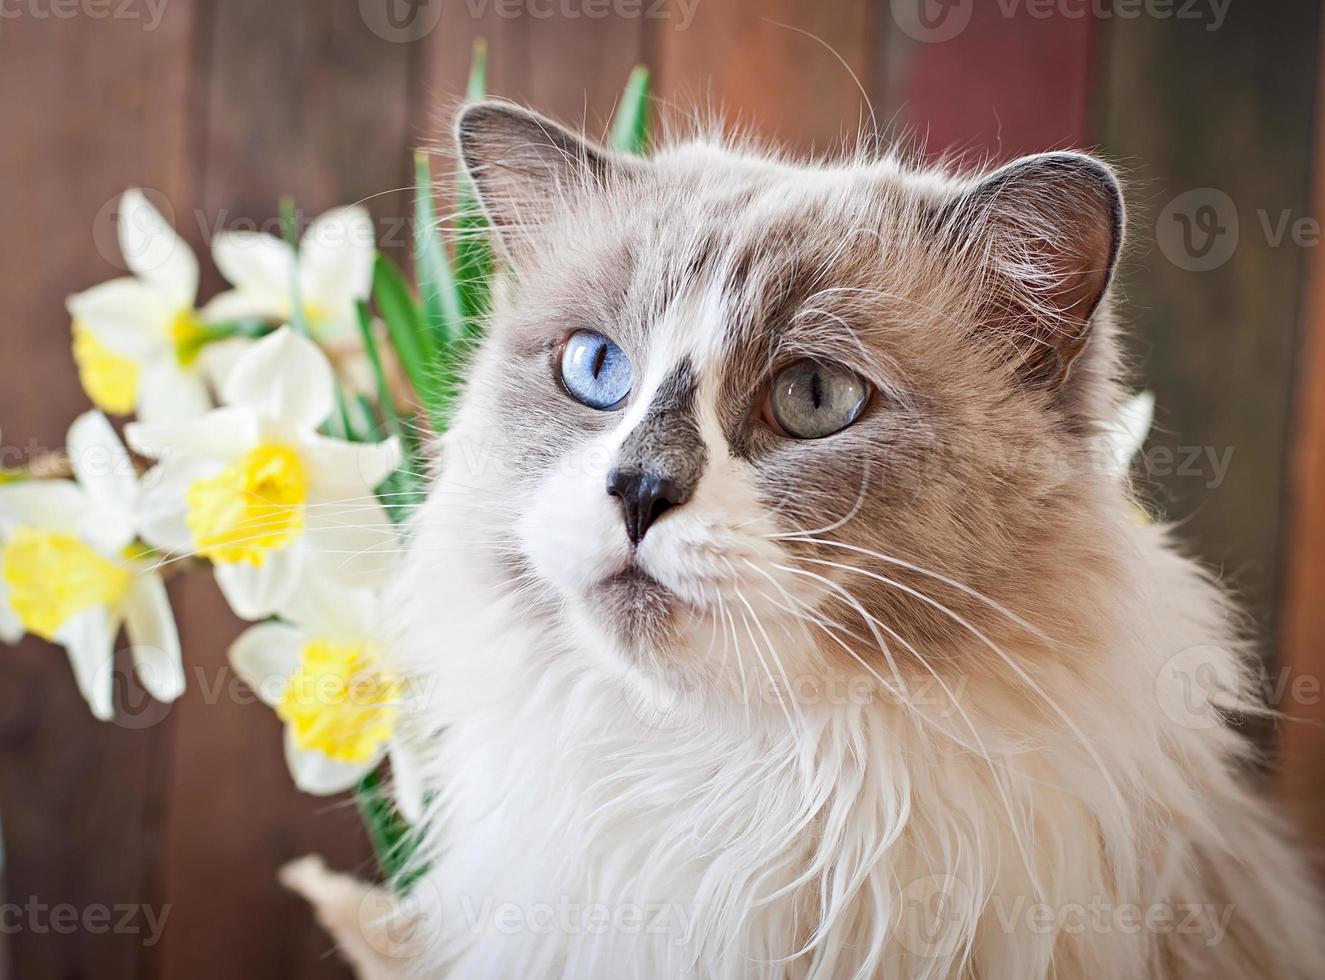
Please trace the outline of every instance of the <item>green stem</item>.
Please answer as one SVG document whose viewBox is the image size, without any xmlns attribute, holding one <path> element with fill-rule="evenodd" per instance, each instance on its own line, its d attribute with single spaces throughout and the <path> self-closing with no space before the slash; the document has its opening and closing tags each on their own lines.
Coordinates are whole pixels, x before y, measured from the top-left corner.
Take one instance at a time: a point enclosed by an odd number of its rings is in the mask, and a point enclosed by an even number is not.
<svg viewBox="0 0 1325 980">
<path fill-rule="evenodd" d="M 379 405 L 385 426 L 389 434 L 399 437 L 403 434 L 400 419 L 385 373 L 378 344 L 372 328 L 371 316 L 366 303 L 359 301 L 356 305 L 358 324 L 362 341 L 369 360 L 377 392 Z"/>
<path fill-rule="evenodd" d="M 420 869 L 410 867 L 416 844 L 405 821 L 398 814 L 383 784 L 379 767 L 363 777 L 354 790 L 356 802 L 382 874 L 395 890 L 404 893 L 417 877 Z"/>
<path fill-rule="evenodd" d="M 293 197 L 289 195 L 283 195 L 279 202 L 280 217 L 284 238 L 291 248 L 292 256 L 290 283 L 291 307 L 290 325 L 298 332 L 307 337 L 311 337 L 311 332 L 304 312 L 300 289 L 298 260 L 299 240 L 295 207 Z"/>
</svg>

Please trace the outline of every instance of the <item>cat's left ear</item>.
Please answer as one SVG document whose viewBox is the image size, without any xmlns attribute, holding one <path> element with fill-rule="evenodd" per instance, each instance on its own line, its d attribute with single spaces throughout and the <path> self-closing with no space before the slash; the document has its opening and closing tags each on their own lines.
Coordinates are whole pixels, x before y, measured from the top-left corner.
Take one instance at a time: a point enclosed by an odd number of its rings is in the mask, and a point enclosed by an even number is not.
<svg viewBox="0 0 1325 980">
<path fill-rule="evenodd" d="M 989 174 L 963 195 L 954 214 L 966 248 L 977 248 L 990 264 L 981 329 L 996 332 L 995 339 L 1017 355 L 1019 374 L 1029 383 L 1045 387 L 1061 383 L 1090 339 L 1092 320 L 1113 277 L 1123 239 L 1124 211 L 1121 189 L 1112 168 L 1097 159 L 1078 153 L 1056 152 L 1023 157 Z"/>
<path fill-rule="evenodd" d="M 464 106 L 456 119 L 456 137 L 463 164 L 476 189 L 485 212 L 506 250 L 514 256 L 536 238 L 537 229 L 590 195 L 644 170 L 644 161 L 623 157 L 588 141 L 547 118 L 508 103 L 487 101 Z"/>
</svg>

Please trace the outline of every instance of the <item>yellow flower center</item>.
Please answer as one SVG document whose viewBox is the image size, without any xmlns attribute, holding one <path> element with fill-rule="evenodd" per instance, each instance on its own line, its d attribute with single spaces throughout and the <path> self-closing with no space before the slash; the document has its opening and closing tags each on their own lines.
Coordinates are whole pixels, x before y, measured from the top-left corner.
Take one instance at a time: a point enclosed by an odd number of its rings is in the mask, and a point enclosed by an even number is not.
<svg viewBox="0 0 1325 980">
<path fill-rule="evenodd" d="M 262 565 L 271 551 L 282 549 L 298 537 L 304 526 L 304 509 L 308 488 L 308 477 L 300 457 L 289 447 L 271 444 L 258 447 L 214 477 L 195 481 L 186 492 L 188 526 L 193 535 L 198 554 L 218 562 Z"/>
<path fill-rule="evenodd" d="M 290 678 L 277 707 L 277 715 L 289 726 L 298 749 L 318 751 L 334 760 L 352 764 L 370 761 L 394 732 L 399 713 L 400 680 L 375 668 L 375 653 L 363 644 L 341 644 L 318 638 L 302 647 L 300 669 Z"/>
<path fill-rule="evenodd" d="M 0 572 L 10 589 L 9 602 L 28 632 L 52 641 L 57 631 L 74 615 L 94 606 L 114 607 L 121 601 L 132 580 L 131 572 L 109 560 L 72 535 L 20 527 L 10 537 L 4 549 Z"/>
<path fill-rule="evenodd" d="M 170 339 L 174 345 L 177 362 L 183 367 L 190 367 L 195 363 L 201 350 L 211 339 L 203 322 L 194 310 L 185 308 L 172 319 L 169 328 Z"/>
<path fill-rule="evenodd" d="M 72 324 L 73 342 L 72 347 L 82 386 L 94 404 L 108 414 L 126 415 L 132 412 L 137 402 L 140 369 L 136 362 L 111 350 L 81 321 L 75 320 Z"/>
</svg>

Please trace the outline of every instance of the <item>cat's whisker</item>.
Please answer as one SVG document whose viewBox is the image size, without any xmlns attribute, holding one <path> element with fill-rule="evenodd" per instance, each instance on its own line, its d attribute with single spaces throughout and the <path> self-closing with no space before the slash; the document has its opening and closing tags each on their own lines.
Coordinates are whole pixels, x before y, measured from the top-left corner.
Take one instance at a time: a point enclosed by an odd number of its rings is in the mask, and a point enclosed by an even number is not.
<svg viewBox="0 0 1325 980">
<path fill-rule="evenodd" d="M 822 583 L 828 585 L 849 601 L 860 615 L 866 619 L 867 625 L 877 626 L 904 647 L 915 659 L 940 685 L 955 710 L 960 714 L 976 742 L 976 754 L 987 764 L 1005 810 L 1024 865 L 1038 895 L 1048 894 L 1040 880 L 1015 814 L 1006 780 L 1006 774 L 999 771 L 977 727 L 958 697 L 914 645 L 886 623 L 866 611 L 845 586 L 806 570 L 799 571 Z M 893 693 L 900 704 L 907 708 L 914 717 L 931 726 L 935 724 L 933 719 L 913 705 L 905 693 L 905 683 L 892 665 L 902 690 Z M 847 649 L 853 658 L 868 670 L 868 664 L 854 651 Z M 939 732 L 950 737 L 950 732 Z M 786 568 L 794 573 L 798 570 Z"/>
<path fill-rule="evenodd" d="M 791 711 L 796 717 L 796 724 L 791 727 L 792 736 L 795 737 L 795 733 L 804 729 L 804 720 L 800 706 L 797 700 L 794 687 L 760 618 L 740 588 L 734 588 L 735 595 L 750 616 L 746 622 L 748 631 L 750 620 L 754 623 L 763 639 L 768 656 L 777 669 L 784 686 L 778 700 L 783 703 L 790 701 Z M 777 684 L 769 674 L 770 683 Z M 751 634 L 752 643 L 756 643 L 754 636 Z M 788 719 L 790 725 L 791 719 L 789 714 Z"/>
<path fill-rule="evenodd" d="M 1049 636 L 1028 621 L 986 595 L 956 579 L 925 567 L 875 550 L 833 539 L 795 533 L 774 535 L 778 540 L 795 540 L 833 547 L 858 553 L 939 581 L 980 601 L 1045 643 L 1053 643 Z"/>
<path fill-rule="evenodd" d="M 1002 781 L 1003 775 L 994 769 L 991 755 L 976 725 L 963 705 L 960 697 L 915 645 L 878 617 L 869 614 L 872 621 L 905 648 L 914 659 L 939 685 L 951 705 L 960 715 L 975 741 L 974 751 L 987 762 L 996 781 Z M 1023 842 L 1019 842 L 1022 847 L 1022 856 L 1027 862 L 1027 870 L 1032 876 L 1036 875 L 1029 862 L 1029 853 Z M 1015 823 L 1011 810 L 1011 802 L 1006 796 L 1006 788 L 1001 786 L 1000 791 L 1005 795 L 1005 803 L 1009 809 L 1009 818 Z M 923 713 L 919 714 L 928 722 L 932 722 Z M 845 586 L 835 583 L 841 589 L 845 591 Z M 949 737 L 951 733 L 945 732 Z"/>
<path fill-rule="evenodd" d="M 996 654 L 1018 679 L 1050 709 L 1077 739 L 1099 770 L 1119 804 L 1125 806 L 1125 799 L 1115 779 L 1091 742 L 1056 700 L 1049 695 L 1023 668 L 978 628 L 940 602 L 902 583 L 866 569 L 822 559 L 806 559 L 819 564 L 830 565 L 846 571 L 864 575 L 897 589 L 923 602 L 947 616 L 968 631 L 985 646 Z"/>
</svg>

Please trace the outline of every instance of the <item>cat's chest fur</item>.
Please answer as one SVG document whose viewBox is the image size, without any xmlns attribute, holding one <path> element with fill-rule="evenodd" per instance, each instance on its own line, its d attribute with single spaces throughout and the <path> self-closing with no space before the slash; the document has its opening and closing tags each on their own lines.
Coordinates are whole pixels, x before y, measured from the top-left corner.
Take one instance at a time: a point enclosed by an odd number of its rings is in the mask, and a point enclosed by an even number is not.
<svg viewBox="0 0 1325 980">
<path fill-rule="evenodd" d="M 922 691 L 912 704 L 848 694 L 785 712 L 775 700 L 759 696 L 724 713 L 651 712 L 577 649 L 574 629 L 531 614 L 529 596 L 498 591 L 475 567 L 430 563 L 429 601 L 408 605 L 414 653 L 429 664 L 419 687 L 445 735 L 429 743 L 424 770 L 436 794 L 429 820 L 432 866 L 413 894 L 429 937 L 424 975 L 455 977 L 694 978 L 982 977 L 987 978 L 1172 976 L 1162 964 L 1177 956 L 1205 969 L 1221 957 L 1235 977 L 1273 928 L 1230 897 L 1242 888 L 1283 921 L 1314 912 L 1296 905 L 1297 883 L 1274 889 L 1239 870 L 1229 842 L 1237 839 L 1296 880 L 1291 853 L 1227 768 L 1233 740 L 1214 732 L 1157 729 L 1146 672 L 1093 703 L 1068 671 L 1040 675 L 1046 697 L 1071 706 L 1071 718 L 973 686 Z M 1101 670 L 1156 653 L 1140 648 L 1099 651 Z M 1149 911 L 1175 923 L 1163 932 L 1129 928 L 1127 917 Z M 1157 737 L 1185 739 L 1159 753 L 1140 734 L 1149 728 Z M 416 555 L 459 547 L 446 531 Z"/>
</svg>

